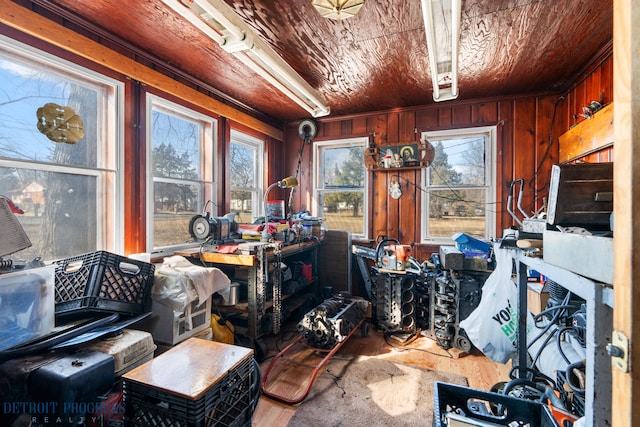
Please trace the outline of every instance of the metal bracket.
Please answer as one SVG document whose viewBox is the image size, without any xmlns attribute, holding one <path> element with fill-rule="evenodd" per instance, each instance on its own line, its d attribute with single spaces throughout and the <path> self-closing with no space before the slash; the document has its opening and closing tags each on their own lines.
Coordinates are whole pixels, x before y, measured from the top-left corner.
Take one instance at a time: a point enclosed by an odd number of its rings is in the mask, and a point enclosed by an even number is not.
<svg viewBox="0 0 640 427">
<path fill-rule="evenodd" d="M 613 331 L 612 336 L 612 342 L 607 345 L 607 352 L 612 358 L 613 365 L 622 372 L 627 373 L 630 369 L 629 355 L 630 351 L 629 339 L 620 331 Z"/>
</svg>

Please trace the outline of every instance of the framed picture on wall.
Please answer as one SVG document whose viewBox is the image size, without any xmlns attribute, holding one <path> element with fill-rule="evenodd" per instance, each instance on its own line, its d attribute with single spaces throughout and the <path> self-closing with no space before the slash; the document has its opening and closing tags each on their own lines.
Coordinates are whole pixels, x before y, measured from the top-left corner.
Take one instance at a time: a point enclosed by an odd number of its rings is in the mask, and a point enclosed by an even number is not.
<svg viewBox="0 0 640 427">
<path fill-rule="evenodd" d="M 385 168 L 395 168 L 404 167 L 419 166 L 420 162 L 419 157 L 418 144 L 404 144 L 402 145 L 384 146 L 380 147 L 379 153 L 380 157 L 380 167 Z"/>
</svg>

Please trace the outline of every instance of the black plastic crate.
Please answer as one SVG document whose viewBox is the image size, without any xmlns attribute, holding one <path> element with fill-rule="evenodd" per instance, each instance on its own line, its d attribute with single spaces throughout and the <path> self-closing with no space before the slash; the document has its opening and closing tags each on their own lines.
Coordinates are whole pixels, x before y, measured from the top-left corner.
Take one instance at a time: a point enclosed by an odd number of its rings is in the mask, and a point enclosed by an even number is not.
<svg viewBox="0 0 640 427">
<path fill-rule="evenodd" d="M 580 392 L 575 392 L 569 393 L 566 388 L 571 389 L 571 386 L 567 382 L 567 377 L 565 371 L 556 371 L 557 380 L 556 382 L 560 395 L 561 399 L 567 408 L 569 408 L 572 413 L 579 417 L 585 416 L 585 402 L 584 391 Z"/>
<path fill-rule="evenodd" d="M 434 426 L 440 427 L 449 425 L 447 419 L 464 421 L 469 425 L 484 425 L 479 423 L 501 426 L 560 427 L 547 407 L 538 401 L 527 400 L 492 392 L 477 390 L 472 388 L 440 382 L 435 382 Z"/>
<path fill-rule="evenodd" d="M 124 398 L 126 409 L 127 425 L 145 427 L 202 427 L 206 426 L 227 427 L 250 426 L 254 408 L 259 391 L 259 377 L 253 357 L 249 357 L 227 373 L 224 377 L 210 388 L 200 399 L 192 400 L 127 380 L 123 381 Z"/>
<path fill-rule="evenodd" d="M 56 261 L 55 276 L 55 308 L 56 316 L 60 316 L 89 311 L 117 313 L 132 315 L 137 315 L 145 312 L 153 283 L 155 265 L 145 262 L 125 257 L 105 251 L 96 251 Z"/>
</svg>

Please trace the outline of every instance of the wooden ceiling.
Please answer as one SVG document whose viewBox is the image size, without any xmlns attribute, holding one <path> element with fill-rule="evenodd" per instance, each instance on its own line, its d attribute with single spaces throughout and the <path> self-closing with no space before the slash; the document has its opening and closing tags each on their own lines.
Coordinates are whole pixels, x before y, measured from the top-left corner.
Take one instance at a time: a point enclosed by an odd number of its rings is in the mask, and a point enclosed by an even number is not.
<svg viewBox="0 0 640 427">
<path fill-rule="evenodd" d="M 432 87 L 421 8 L 419 0 L 367 0 L 356 17 L 340 21 L 321 19 L 309 0 L 224 0 L 309 83 L 318 90 L 331 108 L 331 117 L 432 104 Z M 560 92 L 604 48 L 611 43 L 613 34 L 613 0 L 463 0 L 460 48 L 459 100 L 544 92 Z M 174 74 L 187 75 L 228 102 L 280 123 L 303 119 L 309 114 L 243 65 L 159 0 L 16 0 L 38 12 L 58 15 L 79 32 L 109 40 L 116 48 L 135 52 L 138 58 L 155 63 Z"/>
</svg>

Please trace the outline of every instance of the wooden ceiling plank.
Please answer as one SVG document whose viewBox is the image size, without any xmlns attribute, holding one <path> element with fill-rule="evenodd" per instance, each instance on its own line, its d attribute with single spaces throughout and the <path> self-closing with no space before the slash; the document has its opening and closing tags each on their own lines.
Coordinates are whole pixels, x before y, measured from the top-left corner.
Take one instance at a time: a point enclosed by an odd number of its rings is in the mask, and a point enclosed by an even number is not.
<svg viewBox="0 0 640 427">
<path fill-rule="evenodd" d="M 150 86 L 159 88 L 168 93 L 194 103 L 210 111 L 243 124 L 280 141 L 284 140 L 284 132 L 280 129 L 267 124 L 184 85 L 129 58 L 113 51 L 98 43 L 76 33 L 33 12 L 8 0 L 0 0 L 0 22 L 10 27 L 40 39 L 44 41 L 102 65 L 133 79 Z"/>
</svg>

